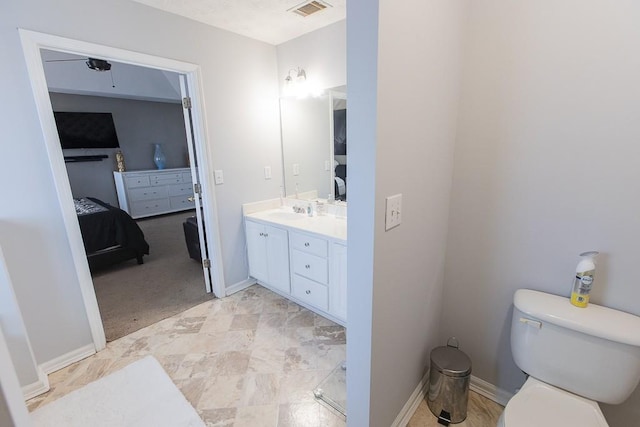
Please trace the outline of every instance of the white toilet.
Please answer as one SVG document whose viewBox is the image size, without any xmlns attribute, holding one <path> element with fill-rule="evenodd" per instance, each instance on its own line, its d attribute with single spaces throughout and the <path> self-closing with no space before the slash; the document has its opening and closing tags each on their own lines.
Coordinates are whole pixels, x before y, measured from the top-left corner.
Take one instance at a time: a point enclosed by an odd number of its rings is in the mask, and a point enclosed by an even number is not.
<svg viewBox="0 0 640 427">
<path fill-rule="evenodd" d="M 604 427 L 608 425 L 597 403 L 622 404 L 634 390 L 640 380 L 640 317 L 593 304 L 585 308 L 579 308 L 571 305 L 568 298 L 531 290 L 520 289 L 515 293 L 511 332 L 511 348 L 515 364 L 529 376 L 522 388 L 508 401 L 497 427 Z"/>
</svg>

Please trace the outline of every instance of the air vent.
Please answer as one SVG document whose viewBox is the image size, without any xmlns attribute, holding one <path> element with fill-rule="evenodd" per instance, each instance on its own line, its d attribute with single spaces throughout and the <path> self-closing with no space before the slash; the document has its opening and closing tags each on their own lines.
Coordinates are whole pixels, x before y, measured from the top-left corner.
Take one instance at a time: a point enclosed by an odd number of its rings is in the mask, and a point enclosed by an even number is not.
<svg viewBox="0 0 640 427">
<path fill-rule="evenodd" d="M 325 2 L 314 0 L 315 1 L 305 2 L 294 7 L 288 10 L 299 15 L 306 17 L 315 13 L 323 10 L 332 5 Z"/>
</svg>

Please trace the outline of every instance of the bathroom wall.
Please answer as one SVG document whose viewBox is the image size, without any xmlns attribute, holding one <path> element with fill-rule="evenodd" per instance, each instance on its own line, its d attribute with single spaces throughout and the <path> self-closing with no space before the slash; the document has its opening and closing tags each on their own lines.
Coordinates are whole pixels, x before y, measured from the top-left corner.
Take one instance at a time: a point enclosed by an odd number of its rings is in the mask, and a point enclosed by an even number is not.
<svg viewBox="0 0 640 427">
<path fill-rule="evenodd" d="M 417 0 L 405 2 L 401 9 L 391 0 L 374 1 L 348 1 L 348 83 L 350 110 L 348 131 L 350 172 L 349 208 L 348 333 L 348 409 L 350 426 L 390 426 L 420 382 L 429 363 L 429 351 L 439 344 L 439 326 L 444 270 L 444 261 L 459 93 L 459 80 L 461 67 L 462 27 L 465 18 L 466 2 L 446 0 Z M 402 225 L 385 232 L 385 197 L 402 193 Z"/>
<path fill-rule="evenodd" d="M 469 3 L 470 13 L 466 31 L 465 59 L 449 227 L 440 341 L 454 334 L 473 361 L 473 374 L 512 393 L 525 379 L 511 359 L 509 337 L 512 296 L 517 288 L 530 288 L 568 296 L 580 251 L 600 250 L 592 301 L 639 315 L 640 288 L 637 279 L 640 198 L 638 194 L 640 147 L 640 86 L 637 79 L 640 74 L 640 5 L 630 0 L 607 2 L 593 0 L 531 1 L 478 0 Z M 640 395 L 638 391 L 625 405 L 604 408 L 611 425 L 622 427 L 640 419 Z"/>
<path fill-rule="evenodd" d="M 281 89 L 284 85 L 284 79 L 289 71 L 298 67 L 305 69 L 308 79 L 318 84 L 320 88 L 330 88 L 345 85 L 347 80 L 346 73 L 346 19 L 288 41 L 277 46 L 278 74 L 278 79 Z"/>
<path fill-rule="evenodd" d="M 198 64 L 201 68 L 202 95 L 206 108 L 206 142 L 211 147 L 210 168 L 224 170 L 225 184 L 216 186 L 225 283 L 232 286 L 248 277 L 241 211 L 241 203 L 278 197 L 281 181 L 275 174 L 272 180 L 264 180 L 264 165 L 275 167 L 281 163 L 278 117 L 278 91 L 276 53 L 273 46 L 126 0 L 114 0 L 107 3 L 96 0 L 60 0 L 54 3 L 44 0 L 9 0 L 3 2 L 0 17 L 0 45 L 5 65 L 0 68 L 4 102 L 0 104 L 0 127 L 4 132 L 0 155 L 5 160 L 0 171 L 0 179 L 7 184 L 0 188 L 1 209 L 0 238 L 37 363 L 42 364 L 92 344 L 92 339 L 60 207 L 56 195 L 50 166 L 17 28 L 23 28 Z"/>
</svg>

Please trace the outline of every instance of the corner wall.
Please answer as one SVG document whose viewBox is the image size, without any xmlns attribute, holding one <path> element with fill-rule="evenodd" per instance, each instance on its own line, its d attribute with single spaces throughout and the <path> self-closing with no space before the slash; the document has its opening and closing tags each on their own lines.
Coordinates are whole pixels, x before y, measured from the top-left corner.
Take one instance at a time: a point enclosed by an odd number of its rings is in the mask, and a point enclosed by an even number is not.
<svg viewBox="0 0 640 427">
<path fill-rule="evenodd" d="M 348 2 L 349 124 L 350 163 L 349 238 L 349 294 L 348 365 L 358 371 L 349 375 L 349 420 L 355 425 L 390 426 L 426 373 L 431 349 L 439 344 L 439 325 L 454 148 L 456 133 L 462 48 L 462 28 L 465 18 L 466 2 L 448 0 L 408 1 L 400 8 L 391 0 L 379 0 L 379 16 L 373 16 L 371 2 Z M 385 232 L 385 197 L 402 192 L 402 225 Z M 367 369 L 367 338 L 370 337 L 370 378 L 360 372 Z M 357 393 L 361 394 L 354 403 L 351 399 Z M 364 402 L 369 393 L 371 402 Z"/>
<path fill-rule="evenodd" d="M 470 2 L 458 137 L 456 148 L 440 341 L 454 334 L 473 361 L 473 374 L 512 393 L 525 379 L 512 360 L 509 340 L 512 297 L 517 288 L 530 288 L 568 296 L 580 251 L 600 250 L 592 301 L 639 315 L 640 288 L 636 285 L 640 200 L 638 193 L 640 146 L 640 86 L 637 79 L 640 74 L 640 7 L 631 0 L 613 2 L 568 0 L 560 2 L 482 0 Z M 622 406 L 603 408 L 611 425 L 623 427 L 640 418 L 640 391 Z"/>
</svg>

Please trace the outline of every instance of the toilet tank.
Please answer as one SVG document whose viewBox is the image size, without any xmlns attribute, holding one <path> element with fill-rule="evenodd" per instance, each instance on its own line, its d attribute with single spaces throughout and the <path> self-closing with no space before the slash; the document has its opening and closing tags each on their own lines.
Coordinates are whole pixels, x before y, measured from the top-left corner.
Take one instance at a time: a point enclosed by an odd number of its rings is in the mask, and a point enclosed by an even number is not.
<svg viewBox="0 0 640 427">
<path fill-rule="evenodd" d="M 605 403 L 618 404 L 626 400 L 640 382 L 640 317 L 593 304 L 585 308 L 579 308 L 570 304 L 570 299 L 537 291 L 521 289 L 515 293 L 511 332 L 511 350 L 516 365 L 527 374 L 542 381 L 586 398 Z"/>
</svg>

